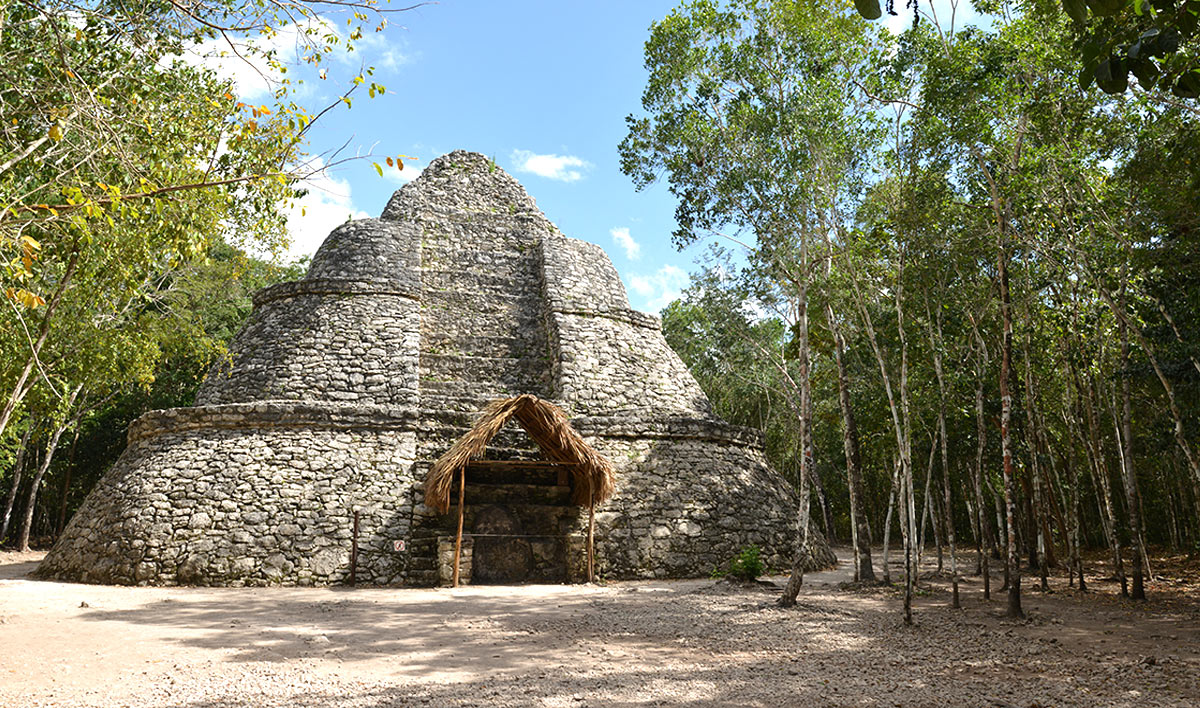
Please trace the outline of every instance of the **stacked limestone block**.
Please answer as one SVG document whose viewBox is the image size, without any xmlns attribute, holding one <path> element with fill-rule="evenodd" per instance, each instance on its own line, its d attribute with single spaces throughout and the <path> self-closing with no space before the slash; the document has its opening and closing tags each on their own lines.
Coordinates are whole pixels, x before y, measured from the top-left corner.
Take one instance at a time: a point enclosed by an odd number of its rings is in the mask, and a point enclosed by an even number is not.
<svg viewBox="0 0 1200 708">
<path fill-rule="evenodd" d="M 597 246 L 561 236 L 517 182 L 482 155 L 458 151 L 438 159 L 393 197 L 380 218 L 349 222 L 330 233 L 303 280 L 270 287 L 256 295 L 254 311 L 227 358 L 213 367 L 192 408 L 150 412 L 131 425 L 127 450 L 86 500 L 38 571 L 44 577 L 119 584 L 328 584 L 346 581 L 354 514 L 359 518 L 357 578 L 363 583 L 436 585 L 450 520 L 423 506 L 420 489 L 427 467 L 470 427 L 474 415 L 492 398 L 530 392 L 563 405 L 582 434 L 618 468 L 618 493 L 597 513 L 597 566 L 607 578 L 705 575 L 749 543 L 762 547 L 773 566 L 788 566 L 795 538 L 795 495 L 764 460 L 760 434 L 716 420 L 703 393 L 662 336 L 658 318 L 631 310 L 613 265 Z M 576 578 L 584 513 L 555 500 L 561 489 L 493 485 L 490 498 L 539 535 L 535 563 L 540 573 L 567 556 L 565 578 Z M 520 431 L 503 431 L 490 452 L 496 457 L 536 457 L 536 451 Z M 468 532 L 480 507 L 470 501 L 476 490 L 468 483 Z M 822 545 L 816 565 L 832 560 Z"/>
</svg>

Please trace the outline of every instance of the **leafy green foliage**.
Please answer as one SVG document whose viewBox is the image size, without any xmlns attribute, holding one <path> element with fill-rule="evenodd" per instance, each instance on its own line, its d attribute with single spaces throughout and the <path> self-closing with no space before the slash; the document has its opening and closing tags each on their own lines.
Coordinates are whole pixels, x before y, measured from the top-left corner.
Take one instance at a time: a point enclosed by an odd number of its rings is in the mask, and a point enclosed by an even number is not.
<svg viewBox="0 0 1200 708">
<path fill-rule="evenodd" d="M 729 563 L 726 569 L 714 569 L 713 577 L 730 577 L 745 582 L 753 582 L 766 573 L 767 569 L 761 558 L 761 548 L 752 545 L 742 548 L 739 552 Z"/>
</svg>

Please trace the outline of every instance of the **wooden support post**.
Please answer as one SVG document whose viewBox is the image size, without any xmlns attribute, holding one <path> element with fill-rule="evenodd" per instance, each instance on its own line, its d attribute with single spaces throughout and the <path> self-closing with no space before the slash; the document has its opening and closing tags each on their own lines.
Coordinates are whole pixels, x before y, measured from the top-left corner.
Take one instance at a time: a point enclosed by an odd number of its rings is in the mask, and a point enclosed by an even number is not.
<svg viewBox="0 0 1200 708">
<path fill-rule="evenodd" d="M 458 505 L 458 519 L 454 558 L 452 587 L 458 587 L 460 576 L 460 563 L 464 518 L 465 484 L 465 467 L 460 468 L 460 487 Z"/>
<path fill-rule="evenodd" d="M 355 510 L 353 513 L 352 540 L 350 560 L 349 583 L 352 586 L 356 584 L 356 573 L 358 553 L 359 521 L 359 511 Z"/>
<path fill-rule="evenodd" d="M 589 504 L 589 517 L 587 543 L 587 567 L 588 583 L 595 583 L 594 554 L 594 500 Z"/>
</svg>

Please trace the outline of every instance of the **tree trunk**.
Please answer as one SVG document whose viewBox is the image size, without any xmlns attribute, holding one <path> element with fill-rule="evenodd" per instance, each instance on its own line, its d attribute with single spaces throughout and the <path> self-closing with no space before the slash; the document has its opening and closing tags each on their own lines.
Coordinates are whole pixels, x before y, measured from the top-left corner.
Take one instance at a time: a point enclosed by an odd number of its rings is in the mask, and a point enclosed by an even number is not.
<svg viewBox="0 0 1200 708">
<path fill-rule="evenodd" d="M 932 516 L 932 527 L 938 552 L 938 573 L 942 571 L 941 542 L 938 527 L 938 518 L 932 505 L 933 500 L 932 489 L 933 466 L 936 458 L 937 444 L 937 436 L 936 433 L 931 441 L 931 445 L 924 490 L 923 507 L 919 529 L 916 558 L 916 562 L 919 568 L 927 540 L 925 533 L 927 523 Z"/>
<path fill-rule="evenodd" d="M 802 457 L 800 475 L 800 494 L 798 514 L 798 541 L 791 575 L 783 593 L 777 602 L 780 607 L 793 607 L 803 582 L 804 565 L 809 554 L 810 495 L 809 482 L 814 478 L 811 427 L 812 402 L 811 393 L 807 299 L 808 279 L 808 265 L 807 234 L 801 233 L 800 276 L 796 281 L 797 292 L 794 302 L 798 350 L 797 362 L 800 394 L 800 436 L 802 448 Z"/>
<path fill-rule="evenodd" d="M 950 555 L 952 590 L 952 608 L 960 608 L 959 588 L 952 501 L 948 460 L 948 441 L 945 410 L 946 393 L 941 355 L 941 351 L 944 341 L 942 337 L 941 310 L 939 306 L 936 321 L 936 337 L 931 329 L 931 340 L 935 372 L 939 390 L 938 431 L 940 443 L 943 492 L 943 521 Z M 941 554 L 939 549 L 939 573 L 942 569 Z"/>
<path fill-rule="evenodd" d="M 1012 354 L 1012 321 L 1008 274 L 1008 254 L 1003 243 L 1004 229 L 1000 229 L 998 237 L 998 272 L 1003 330 L 999 382 L 999 391 L 1001 402 L 1001 429 L 1002 471 L 1004 483 L 1004 496 L 1007 532 L 1007 549 L 1006 560 L 1008 577 L 1008 591 L 1007 616 L 1013 618 L 1023 618 L 1020 592 L 1021 584 L 1015 520 L 1016 499 L 1015 476 L 1012 460 L 1013 454 L 1010 433 L 1012 402 L 1009 382 Z"/>
<path fill-rule="evenodd" d="M 850 400 L 849 381 L 844 355 L 844 341 L 830 305 L 826 306 L 826 314 L 835 345 L 834 349 L 839 395 L 839 405 L 843 420 L 843 445 L 847 463 L 847 481 L 850 504 L 852 538 L 855 550 L 855 580 L 861 582 L 876 582 L 876 576 L 873 568 L 870 543 L 871 539 L 869 522 L 864 507 L 863 483 L 857 426 Z"/>
<path fill-rule="evenodd" d="M 891 524 L 895 502 L 897 494 L 900 476 L 900 463 L 898 457 L 894 462 L 894 468 L 889 495 L 889 500 L 885 519 L 883 537 L 883 581 L 886 585 L 891 583 L 890 564 L 890 538 Z"/>
<path fill-rule="evenodd" d="M 1122 410 L 1121 414 L 1122 450 L 1122 468 L 1129 520 L 1130 530 L 1132 583 L 1131 596 L 1133 600 L 1145 600 L 1143 569 L 1144 550 L 1142 542 L 1143 534 L 1140 506 L 1136 475 L 1133 463 L 1132 422 L 1131 396 L 1129 374 L 1129 338 L 1128 329 L 1125 319 L 1119 321 L 1119 330 L 1121 338 L 1121 386 Z M 1122 288 L 1122 300 L 1124 300 L 1124 288 Z"/>
<path fill-rule="evenodd" d="M 1068 447 L 1068 452 L 1071 456 L 1071 466 L 1074 476 L 1071 492 L 1072 516 L 1072 557 L 1074 562 L 1075 572 L 1078 579 L 1078 590 L 1082 593 L 1087 591 L 1085 570 L 1083 564 L 1081 549 L 1082 541 L 1080 532 L 1082 523 L 1081 514 L 1081 489 L 1083 478 L 1080 466 L 1073 460 L 1075 447 L 1072 445 Z"/>
<path fill-rule="evenodd" d="M 34 513 L 40 485 L 51 463 L 61 435 L 73 421 L 69 420 L 56 425 L 51 437 L 47 444 L 44 458 L 35 476 L 31 481 L 24 518 L 19 538 L 18 547 L 20 551 L 25 552 L 30 550 L 29 543 Z M 82 384 L 73 390 L 68 399 L 66 406 L 68 413 L 72 408 L 78 395 L 82 389 Z"/>
<path fill-rule="evenodd" d="M 1100 439 L 1098 413 L 1094 400 L 1089 391 L 1088 413 L 1093 459 L 1094 464 L 1092 469 L 1094 486 L 1097 490 L 1103 528 L 1113 557 L 1114 573 L 1113 577 L 1119 581 L 1122 587 L 1122 595 L 1127 597 L 1127 581 L 1124 571 L 1120 540 L 1116 528 L 1117 521 L 1111 487 L 1111 482 Z"/>
<path fill-rule="evenodd" d="M 55 528 L 55 536 L 56 540 L 61 534 L 65 525 L 66 513 L 76 449 L 78 440 L 80 435 L 81 427 L 76 425 L 67 463 L 65 475 L 59 502 L 59 513 Z"/>
<path fill-rule="evenodd" d="M 913 545 L 916 540 L 916 521 L 914 480 L 911 447 L 912 432 L 908 388 L 908 364 L 903 305 L 903 290 L 904 252 L 902 248 L 898 261 L 895 296 L 895 308 L 897 316 L 897 329 L 900 346 L 900 397 L 903 435 L 900 445 L 903 468 L 907 506 L 906 563 L 906 575 L 904 620 L 906 625 L 912 625 L 912 600 L 917 579 L 917 557 Z"/>
<path fill-rule="evenodd" d="M 986 424 L 984 414 L 984 384 L 983 373 L 987 365 L 987 349 L 976 327 L 975 334 L 979 346 L 980 360 L 980 370 L 976 382 L 975 400 L 976 430 L 977 443 L 973 485 L 976 501 L 981 549 L 978 559 L 980 564 L 983 583 L 983 599 L 990 602 L 991 589 L 990 566 L 990 557 L 993 544 L 989 524 L 987 507 L 984 496 L 983 462 L 986 446 Z"/>
<path fill-rule="evenodd" d="M 1032 367 L 1030 359 L 1029 338 L 1027 334 L 1022 339 L 1022 352 L 1024 361 L 1025 417 L 1027 428 L 1031 483 L 1031 519 L 1035 527 L 1033 535 L 1035 558 L 1040 578 L 1040 589 L 1045 592 L 1049 590 L 1048 581 L 1047 538 L 1045 532 L 1044 515 L 1044 504 L 1039 456 L 1040 449 L 1035 410 L 1037 403 L 1033 382 Z"/>
<path fill-rule="evenodd" d="M 0 545 L 7 536 L 13 510 L 23 472 L 30 437 L 34 427 L 32 423 L 23 435 L 16 455 L 12 472 L 13 476 L 9 494 L 6 503 L 3 519 L 0 525 Z"/>
</svg>

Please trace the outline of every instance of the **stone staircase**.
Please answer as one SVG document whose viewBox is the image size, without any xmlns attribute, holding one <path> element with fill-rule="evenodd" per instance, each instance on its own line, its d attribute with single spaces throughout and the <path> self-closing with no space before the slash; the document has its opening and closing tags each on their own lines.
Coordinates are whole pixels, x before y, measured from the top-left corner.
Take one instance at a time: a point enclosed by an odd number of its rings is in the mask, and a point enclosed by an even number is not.
<svg viewBox="0 0 1200 708">
<path fill-rule="evenodd" d="M 552 358 L 547 333 L 537 245 L 540 236 L 523 230 L 463 228 L 461 223 L 428 230 L 422 240 L 422 300 L 419 371 L 422 408 L 468 411 L 482 409 L 491 399 L 525 393 L 550 397 Z"/>
</svg>

